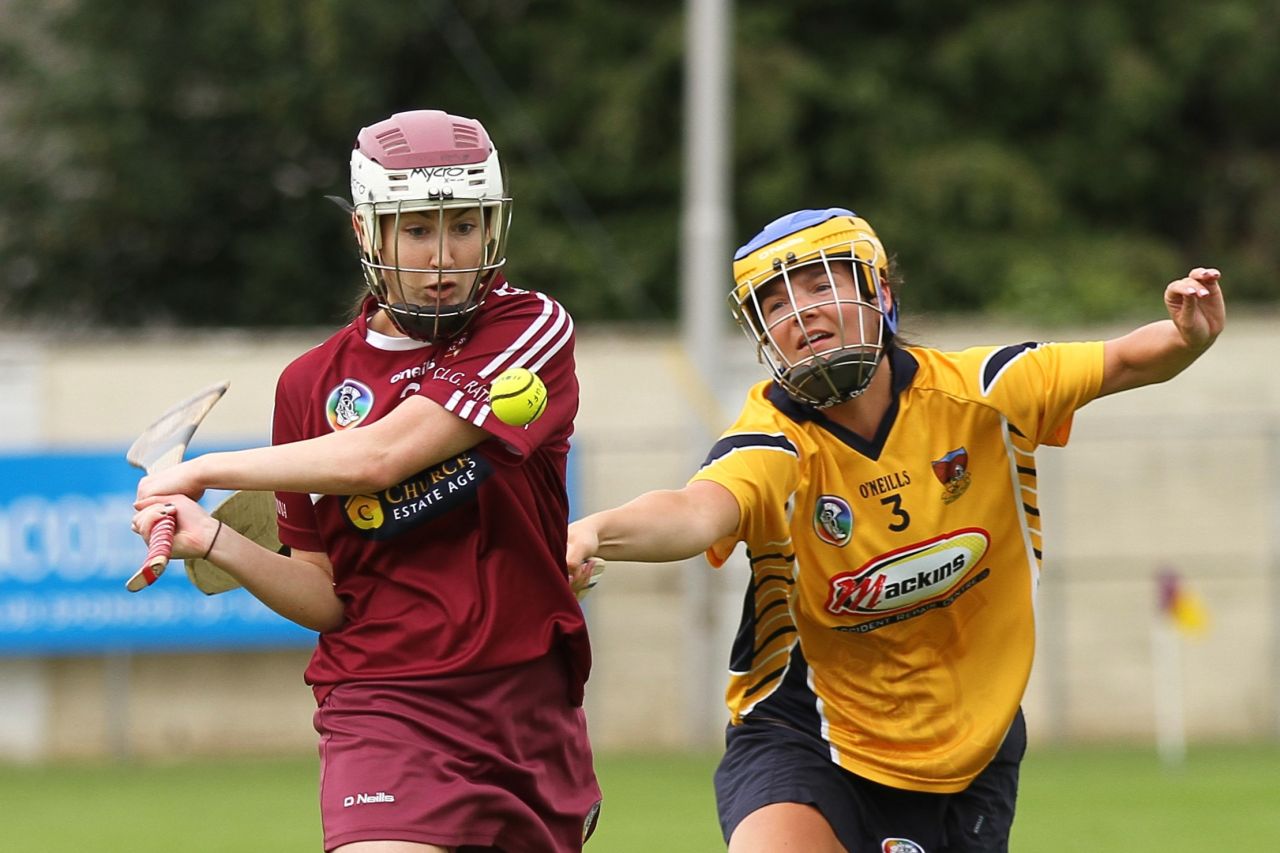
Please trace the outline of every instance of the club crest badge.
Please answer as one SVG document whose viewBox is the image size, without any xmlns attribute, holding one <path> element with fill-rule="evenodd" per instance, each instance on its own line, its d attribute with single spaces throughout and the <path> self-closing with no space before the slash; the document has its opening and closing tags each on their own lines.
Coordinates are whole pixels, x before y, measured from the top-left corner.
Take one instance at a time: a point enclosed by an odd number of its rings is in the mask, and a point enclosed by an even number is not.
<svg viewBox="0 0 1280 853">
<path fill-rule="evenodd" d="M 813 520 L 814 529 L 818 537 L 828 544 L 841 548 L 851 540 L 853 527 L 853 515 L 849 503 L 840 497 L 829 495 L 821 495 L 816 502 Z"/>
<path fill-rule="evenodd" d="M 882 841 L 881 849 L 883 853 L 925 853 L 924 848 L 917 843 L 911 840 L 902 838 L 887 838 Z"/>
<path fill-rule="evenodd" d="M 468 339 L 470 333 L 463 333 L 452 341 L 444 354 L 443 358 L 448 359 L 456 357 L 461 351 Z"/>
<path fill-rule="evenodd" d="M 374 398 L 373 392 L 366 385 L 353 379 L 347 378 L 329 393 L 326 404 L 326 414 L 331 428 L 337 432 L 355 426 L 364 420 L 372 409 Z"/>
<path fill-rule="evenodd" d="M 943 502 L 948 504 L 954 501 L 964 494 L 970 486 L 971 480 L 967 450 L 961 447 L 946 454 L 940 459 L 932 461 L 931 466 L 935 475 L 942 484 L 944 489 L 942 497 Z"/>
</svg>

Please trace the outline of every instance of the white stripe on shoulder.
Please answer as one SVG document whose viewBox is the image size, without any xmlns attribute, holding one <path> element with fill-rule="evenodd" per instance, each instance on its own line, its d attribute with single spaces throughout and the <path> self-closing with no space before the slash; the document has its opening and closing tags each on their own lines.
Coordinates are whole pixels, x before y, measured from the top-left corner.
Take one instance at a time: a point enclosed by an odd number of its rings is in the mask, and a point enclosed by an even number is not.
<svg viewBox="0 0 1280 853">
<path fill-rule="evenodd" d="M 561 335 L 539 360 L 529 366 L 530 370 L 536 373 L 555 355 L 566 345 L 573 333 L 574 329 L 574 324 L 570 315 L 565 311 L 563 315 L 566 321 L 564 329 Z"/>
<path fill-rule="evenodd" d="M 546 345 L 548 341 L 557 334 L 568 321 L 568 313 L 563 310 L 555 311 L 555 318 L 551 325 L 536 342 L 525 348 L 523 352 L 508 365 L 508 367 L 526 367 Z"/>
<path fill-rule="evenodd" d="M 497 355 L 476 374 L 483 379 L 495 374 L 511 366 L 517 366 L 512 362 L 524 355 L 528 342 L 543 330 L 556 314 L 563 315 L 567 313 L 559 304 L 554 302 L 541 293 L 535 294 L 544 304 L 539 316 L 502 352 Z"/>
</svg>

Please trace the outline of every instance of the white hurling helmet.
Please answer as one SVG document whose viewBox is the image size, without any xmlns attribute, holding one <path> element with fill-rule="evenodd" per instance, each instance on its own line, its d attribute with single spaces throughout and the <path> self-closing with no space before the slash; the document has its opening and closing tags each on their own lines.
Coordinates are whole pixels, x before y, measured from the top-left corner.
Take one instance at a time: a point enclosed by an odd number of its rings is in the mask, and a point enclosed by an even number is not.
<svg viewBox="0 0 1280 853">
<path fill-rule="evenodd" d="M 394 324 L 413 339 L 435 342 L 455 336 L 472 320 L 504 262 L 511 207 L 496 150 L 481 122 L 435 110 L 402 112 L 359 131 L 350 160 L 352 202 L 361 244 L 361 260 L 368 288 Z M 478 266 L 448 270 L 424 270 L 401 266 L 396 248 L 383 246 L 380 218 L 389 216 L 398 218 L 410 211 L 438 216 L 436 232 L 444 248 L 446 212 L 468 208 L 479 210 L 483 226 L 483 254 Z M 449 275 L 462 284 L 462 298 L 420 304 L 409 300 L 402 274 Z"/>
</svg>

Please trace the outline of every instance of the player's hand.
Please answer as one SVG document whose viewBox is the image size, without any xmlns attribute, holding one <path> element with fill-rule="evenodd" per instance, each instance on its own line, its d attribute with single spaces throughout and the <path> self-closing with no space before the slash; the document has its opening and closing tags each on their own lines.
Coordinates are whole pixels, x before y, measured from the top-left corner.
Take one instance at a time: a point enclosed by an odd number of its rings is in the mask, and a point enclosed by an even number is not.
<svg viewBox="0 0 1280 853">
<path fill-rule="evenodd" d="M 566 570 L 571 590 L 580 602 L 596 585 L 605 567 L 605 562 L 596 555 L 600 547 L 598 530 L 587 520 L 580 520 L 569 526 L 566 553 Z"/>
<path fill-rule="evenodd" d="M 592 557 L 583 561 L 575 568 L 569 570 L 570 587 L 576 598 L 580 601 L 597 585 L 600 576 L 604 571 L 606 562 L 596 557 Z"/>
<path fill-rule="evenodd" d="M 585 573 L 589 580 L 591 570 L 583 568 L 596 555 L 599 548 L 598 532 L 590 525 L 580 520 L 569 525 L 565 561 L 566 573 L 572 583 Z"/>
<path fill-rule="evenodd" d="M 131 527 L 145 542 L 149 542 L 152 528 L 161 517 L 168 515 L 175 516 L 176 528 L 172 551 L 172 558 L 190 558 L 201 557 L 208 552 L 219 527 L 219 522 L 211 517 L 205 509 L 185 495 L 172 494 L 152 496 L 138 502 L 135 506 L 137 510 L 133 518 Z"/>
<path fill-rule="evenodd" d="M 196 476 L 197 470 L 196 459 L 169 467 L 144 476 L 139 482 L 136 496 L 135 509 L 139 508 L 144 500 L 163 495 L 184 495 L 194 500 L 198 500 L 203 496 L 205 489 Z"/>
<path fill-rule="evenodd" d="M 1213 268 L 1195 268 L 1190 271 L 1187 277 L 1171 282 L 1166 288 L 1164 298 L 1170 317 L 1186 344 L 1196 350 L 1203 350 L 1213 342 L 1225 326 L 1225 307 L 1220 285 L 1221 272 Z"/>
</svg>

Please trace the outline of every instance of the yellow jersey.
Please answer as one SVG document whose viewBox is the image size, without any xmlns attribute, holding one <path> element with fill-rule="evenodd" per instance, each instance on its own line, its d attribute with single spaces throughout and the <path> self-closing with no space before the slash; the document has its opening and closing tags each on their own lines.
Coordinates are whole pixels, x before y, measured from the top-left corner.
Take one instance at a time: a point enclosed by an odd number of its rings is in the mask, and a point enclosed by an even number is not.
<svg viewBox="0 0 1280 853">
<path fill-rule="evenodd" d="M 912 346 L 889 351 L 894 398 L 873 440 L 867 440 L 790 398 L 771 380 L 754 385 L 736 423 L 720 438 L 693 479 L 723 484 L 739 502 L 740 520 L 736 534 L 708 549 L 711 564 L 721 566 L 739 542 L 745 543 L 752 576 L 731 658 L 727 703 L 735 726 L 750 714 L 809 733 L 827 747 L 832 761 L 865 778 L 898 788 L 943 793 L 963 790 L 994 756 L 1017 712 L 1030 673 L 1035 641 L 1034 600 L 1042 556 L 1035 448 L 1067 443 L 1074 411 L 1098 395 L 1103 376 L 1102 342 L 981 347 L 953 353 Z"/>
</svg>

